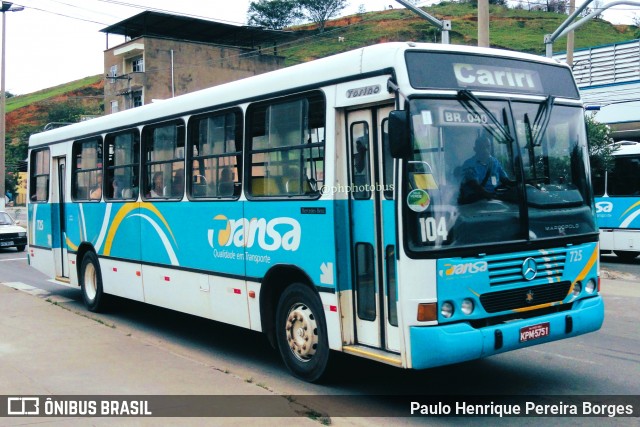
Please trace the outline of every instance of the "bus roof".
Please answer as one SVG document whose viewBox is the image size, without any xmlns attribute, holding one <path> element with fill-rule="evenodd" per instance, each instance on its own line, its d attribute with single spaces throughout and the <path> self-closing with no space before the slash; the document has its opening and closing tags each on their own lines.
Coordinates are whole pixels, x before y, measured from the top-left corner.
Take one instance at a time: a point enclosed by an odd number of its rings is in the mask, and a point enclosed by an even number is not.
<svg viewBox="0 0 640 427">
<path fill-rule="evenodd" d="M 619 148 L 615 151 L 613 153 L 614 156 L 636 155 L 640 154 L 640 143 L 633 141 L 617 141 L 616 144 L 619 144 Z"/>
<path fill-rule="evenodd" d="M 399 62 L 399 56 L 408 50 L 425 50 L 439 52 L 464 53 L 507 58 L 565 66 L 554 60 L 530 54 L 496 49 L 465 46 L 406 42 L 394 42 L 373 45 L 308 62 L 201 90 L 169 99 L 44 132 L 32 135 L 28 146 L 33 147 L 100 134 L 106 130 L 123 129 L 143 123 L 241 103 L 271 94 L 277 95 L 296 88 L 302 90 L 346 79 L 353 76 L 389 72 Z"/>
</svg>

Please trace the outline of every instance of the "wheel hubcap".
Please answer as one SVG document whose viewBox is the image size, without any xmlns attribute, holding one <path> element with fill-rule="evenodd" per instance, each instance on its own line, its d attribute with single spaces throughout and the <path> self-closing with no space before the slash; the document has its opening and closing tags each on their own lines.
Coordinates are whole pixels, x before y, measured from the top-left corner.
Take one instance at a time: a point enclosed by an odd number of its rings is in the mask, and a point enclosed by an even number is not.
<svg viewBox="0 0 640 427">
<path fill-rule="evenodd" d="M 92 264 L 88 264 L 85 270 L 84 279 L 84 285 L 85 293 L 88 299 L 92 301 L 95 299 L 97 293 L 96 272 L 95 268 Z"/>
<path fill-rule="evenodd" d="M 304 362 L 308 361 L 313 357 L 316 352 L 318 342 L 317 325 L 315 317 L 309 308 L 303 304 L 295 304 L 290 310 L 287 318 L 286 325 L 287 340 L 290 349 L 297 359 Z"/>
</svg>

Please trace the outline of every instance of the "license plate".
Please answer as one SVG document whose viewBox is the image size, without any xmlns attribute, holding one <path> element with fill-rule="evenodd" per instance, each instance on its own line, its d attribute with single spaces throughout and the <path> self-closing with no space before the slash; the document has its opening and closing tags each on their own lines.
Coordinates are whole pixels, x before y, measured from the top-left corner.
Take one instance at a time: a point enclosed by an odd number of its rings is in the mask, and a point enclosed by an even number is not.
<svg viewBox="0 0 640 427">
<path fill-rule="evenodd" d="M 4 247 L 5 246 L 13 246 L 14 244 L 14 242 L 12 241 L 6 241 L 4 242 L 0 242 L 0 246 Z"/>
<path fill-rule="evenodd" d="M 550 325 L 547 321 L 546 323 L 539 324 L 521 328 L 520 331 L 520 342 L 524 342 L 533 340 L 545 337 L 549 335 L 550 331 Z"/>
</svg>

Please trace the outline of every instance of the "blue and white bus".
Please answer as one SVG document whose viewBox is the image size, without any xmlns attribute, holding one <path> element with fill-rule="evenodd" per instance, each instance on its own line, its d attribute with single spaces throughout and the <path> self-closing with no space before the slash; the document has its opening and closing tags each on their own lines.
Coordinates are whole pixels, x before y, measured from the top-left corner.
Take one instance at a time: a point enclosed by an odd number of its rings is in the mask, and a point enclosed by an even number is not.
<svg viewBox="0 0 640 427">
<path fill-rule="evenodd" d="M 99 311 L 112 294 L 266 333 L 294 376 L 316 382 L 324 373 L 333 350 L 405 368 L 422 369 L 461 362 L 599 330 L 605 313 L 599 292 L 598 235 L 595 219 L 582 105 L 569 67 L 544 58 L 501 50 L 413 43 L 391 43 L 371 46 L 34 135 L 30 140 L 29 264 L 63 282 L 79 287 L 89 311 Z M 480 160 L 470 169 L 479 141 L 495 168 L 472 178 L 486 164 Z M 481 197 L 462 197 L 464 186 L 483 187 Z"/>
<path fill-rule="evenodd" d="M 614 153 L 614 169 L 610 172 L 594 171 L 593 182 L 596 204 L 596 212 L 597 220 L 600 230 L 600 249 L 603 254 L 613 252 L 624 261 L 631 261 L 640 254 L 640 143 L 632 141 L 621 141 L 617 143 L 619 147 Z"/>
</svg>

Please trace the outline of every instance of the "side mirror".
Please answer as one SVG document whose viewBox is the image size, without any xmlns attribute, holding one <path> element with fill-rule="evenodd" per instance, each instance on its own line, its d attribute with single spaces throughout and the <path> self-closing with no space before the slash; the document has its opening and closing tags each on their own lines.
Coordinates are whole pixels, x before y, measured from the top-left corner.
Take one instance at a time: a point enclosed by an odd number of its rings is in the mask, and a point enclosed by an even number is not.
<svg viewBox="0 0 640 427">
<path fill-rule="evenodd" d="M 409 129 L 408 111 L 403 110 L 394 110 L 389 115 L 389 139 L 391 155 L 395 158 L 407 158 L 411 153 L 411 143 Z"/>
</svg>

